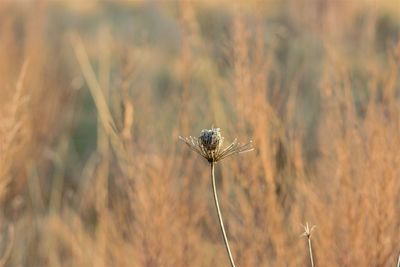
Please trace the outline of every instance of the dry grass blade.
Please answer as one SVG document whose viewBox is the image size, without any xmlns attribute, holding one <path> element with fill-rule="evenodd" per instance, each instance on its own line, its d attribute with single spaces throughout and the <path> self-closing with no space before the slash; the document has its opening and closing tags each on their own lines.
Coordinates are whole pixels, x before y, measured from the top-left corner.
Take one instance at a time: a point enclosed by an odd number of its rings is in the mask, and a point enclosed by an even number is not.
<svg viewBox="0 0 400 267">
<path fill-rule="evenodd" d="M 14 226 L 10 224 L 8 232 L 9 241 L 3 254 L 1 258 L 0 259 L 0 267 L 4 267 L 7 262 L 11 254 L 14 243 L 15 236 L 14 231 Z"/>
<path fill-rule="evenodd" d="M 101 120 L 103 126 L 106 133 L 109 137 L 115 149 L 120 155 L 122 159 L 127 159 L 128 157 L 121 139 L 118 135 L 116 131 L 116 125 L 112 116 L 105 97 L 103 91 L 100 86 L 98 82 L 94 71 L 90 63 L 89 58 L 86 51 L 81 39 L 77 36 L 72 36 L 72 42 L 75 54 L 80 66 L 91 93 Z"/>
<path fill-rule="evenodd" d="M 90 91 L 92 95 L 104 127 L 107 132 L 113 139 L 117 139 L 117 136 L 115 132 L 116 127 L 102 90 L 97 80 L 95 73 L 92 68 L 86 51 L 81 39 L 77 36 L 74 36 L 72 40 L 74 51 Z"/>
</svg>

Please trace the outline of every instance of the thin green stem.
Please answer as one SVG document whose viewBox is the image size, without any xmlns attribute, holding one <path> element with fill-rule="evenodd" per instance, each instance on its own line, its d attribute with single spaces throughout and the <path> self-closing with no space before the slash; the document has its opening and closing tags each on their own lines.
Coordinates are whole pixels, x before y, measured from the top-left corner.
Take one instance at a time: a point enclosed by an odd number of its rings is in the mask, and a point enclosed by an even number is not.
<svg viewBox="0 0 400 267">
<path fill-rule="evenodd" d="M 215 163 L 214 162 L 210 162 L 211 168 L 211 175 L 212 183 L 214 198 L 220 225 L 221 231 L 223 235 L 225 245 L 229 258 L 231 266 L 231 267 L 235 267 L 235 265 L 232 254 L 230 249 L 229 244 L 224 226 L 224 225 L 220 209 L 219 204 L 216 187 L 215 176 L 214 171 L 215 167 Z"/>
</svg>

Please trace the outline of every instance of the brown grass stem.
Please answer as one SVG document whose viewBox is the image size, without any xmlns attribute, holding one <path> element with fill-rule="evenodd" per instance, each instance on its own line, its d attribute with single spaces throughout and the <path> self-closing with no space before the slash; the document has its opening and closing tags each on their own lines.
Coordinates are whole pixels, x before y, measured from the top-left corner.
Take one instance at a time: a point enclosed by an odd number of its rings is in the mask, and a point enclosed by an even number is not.
<svg viewBox="0 0 400 267">
<path fill-rule="evenodd" d="M 219 204 L 216 186 L 214 169 L 215 171 L 215 162 L 210 162 L 211 170 L 211 177 L 212 181 L 213 193 L 219 221 L 220 226 L 224 241 L 226 249 L 227 252 L 229 257 L 230 263 L 232 267 L 235 267 L 235 265 L 233 257 L 230 248 L 228 240 L 225 229 Z"/>
</svg>

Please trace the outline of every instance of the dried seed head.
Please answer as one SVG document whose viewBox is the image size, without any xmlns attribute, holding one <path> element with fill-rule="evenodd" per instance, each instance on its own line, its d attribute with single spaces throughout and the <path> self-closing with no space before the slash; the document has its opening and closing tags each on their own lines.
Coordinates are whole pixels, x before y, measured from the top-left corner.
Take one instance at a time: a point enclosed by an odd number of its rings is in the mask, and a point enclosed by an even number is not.
<svg viewBox="0 0 400 267">
<path fill-rule="evenodd" d="M 207 129 L 203 129 L 200 134 L 199 139 L 202 145 L 205 148 L 210 151 L 214 151 L 222 145 L 223 139 L 220 132 L 220 128 L 213 128 L 209 130 Z"/>
<path fill-rule="evenodd" d="M 307 225 L 302 225 L 302 226 L 304 230 L 304 233 L 303 231 L 302 236 L 304 236 L 308 238 L 309 240 L 311 237 L 312 231 L 313 231 L 316 226 L 317 225 L 313 225 L 310 227 L 307 221 L 306 224 Z"/>
<path fill-rule="evenodd" d="M 245 153 L 253 150 L 252 143 L 251 141 L 243 145 L 237 142 L 236 138 L 230 145 L 225 148 L 222 148 L 224 137 L 222 137 L 221 133 L 219 128 L 213 128 L 211 129 L 206 129 L 202 130 L 199 137 L 197 138 L 191 136 L 187 137 L 178 137 L 183 141 L 193 150 L 202 156 L 210 162 L 217 162 L 221 160 L 234 154 Z"/>
</svg>

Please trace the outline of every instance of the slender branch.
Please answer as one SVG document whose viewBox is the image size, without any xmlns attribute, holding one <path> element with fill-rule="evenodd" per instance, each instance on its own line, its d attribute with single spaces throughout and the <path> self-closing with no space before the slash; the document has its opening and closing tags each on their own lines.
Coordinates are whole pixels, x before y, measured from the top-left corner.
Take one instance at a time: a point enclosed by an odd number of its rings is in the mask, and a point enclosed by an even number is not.
<svg viewBox="0 0 400 267">
<path fill-rule="evenodd" d="M 235 265 L 231 251 L 229 245 L 227 237 L 225 230 L 223 221 L 220 209 L 219 204 L 216 187 L 215 177 L 214 170 L 215 166 L 215 162 L 210 162 L 211 170 L 211 174 L 212 184 L 214 196 L 215 204 L 217 211 L 218 216 L 220 225 L 224 240 L 225 245 L 229 258 L 231 266 L 231 267 L 235 267 Z"/>
</svg>

